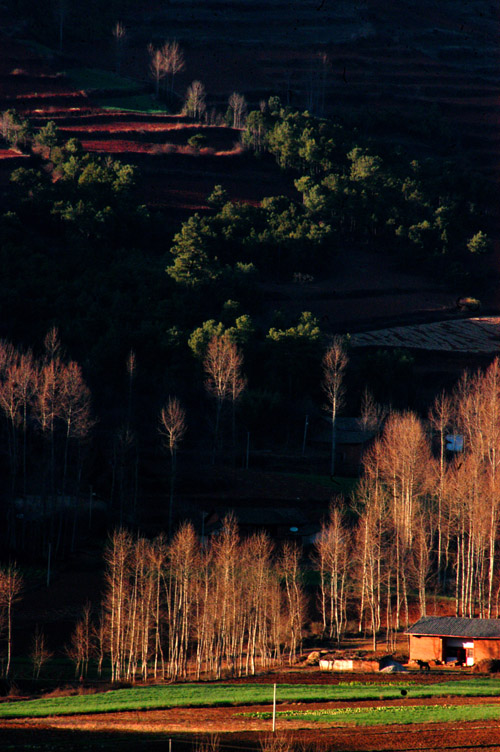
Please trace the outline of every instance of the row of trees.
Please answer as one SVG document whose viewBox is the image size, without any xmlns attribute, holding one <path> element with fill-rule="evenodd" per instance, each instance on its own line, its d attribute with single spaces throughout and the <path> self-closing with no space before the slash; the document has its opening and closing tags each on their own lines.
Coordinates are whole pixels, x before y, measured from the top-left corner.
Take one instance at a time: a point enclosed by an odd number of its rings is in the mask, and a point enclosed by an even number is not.
<svg viewBox="0 0 500 752">
<path fill-rule="evenodd" d="M 87 488 L 93 483 L 88 462 L 95 420 L 90 407 L 90 392 L 78 364 L 64 355 L 56 329 L 52 328 L 45 338 L 43 355 L 36 357 L 31 350 L 24 351 L 5 341 L 0 342 L 0 412 L 6 475 L 10 485 L 4 489 L 3 508 L 5 541 L 12 547 L 46 553 L 49 542 L 54 553 L 74 548 L 82 509 L 87 508 Z M 199 380 L 213 404 L 208 423 L 213 436 L 204 438 L 213 465 L 229 448 L 232 455 L 237 451 L 240 429 L 237 410 L 248 383 L 243 370 L 242 345 L 247 345 L 254 332 L 251 319 L 237 316 L 234 326 L 224 327 L 221 322 L 209 321 L 193 332 L 190 341 L 193 354 L 200 362 Z M 132 351 L 127 360 L 127 388 L 116 429 L 109 424 L 98 430 L 110 437 L 105 451 L 111 474 L 109 491 L 105 494 L 121 522 L 139 516 L 137 480 L 137 437 L 131 410 L 135 399 L 136 358 Z M 314 319 L 304 314 L 298 326 L 287 330 L 272 328 L 269 337 L 269 348 L 275 351 L 276 373 L 287 370 L 289 378 L 294 378 L 294 370 L 289 362 L 304 355 L 302 367 L 307 369 L 321 349 L 320 331 Z M 177 451 L 187 429 L 186 413 L 178 398 L 170 397 L 160 411 L 159 429 L 164 447 L 170 456 L 169 536 L 172 532 L 175 484 L 177 472 Z M 315 351 L 308 354 L 308 346 L 312 341 Z"/>
</svg>

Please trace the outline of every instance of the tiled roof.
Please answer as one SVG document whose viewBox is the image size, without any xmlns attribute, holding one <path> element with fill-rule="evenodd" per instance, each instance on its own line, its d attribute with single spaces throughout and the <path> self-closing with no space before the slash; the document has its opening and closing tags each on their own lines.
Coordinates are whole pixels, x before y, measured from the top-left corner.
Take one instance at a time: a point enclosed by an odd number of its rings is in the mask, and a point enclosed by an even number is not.
<svg viewBox="0 0 500 752">
<path fill-rule="evenodd" d="M 406 634 L 421 635 L 438 635 L 454 637 L 487 638 L 500 638 L 500 619 L 461 618 L 455 617 L 421 617 L 419 621 L 407 630 Z"/>
</svg>

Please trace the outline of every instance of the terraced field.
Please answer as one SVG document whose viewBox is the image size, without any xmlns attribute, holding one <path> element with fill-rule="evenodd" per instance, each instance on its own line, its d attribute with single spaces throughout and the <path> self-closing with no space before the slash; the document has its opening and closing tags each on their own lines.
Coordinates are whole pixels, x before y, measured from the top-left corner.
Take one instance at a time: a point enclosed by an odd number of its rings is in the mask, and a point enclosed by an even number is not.
<svg viewBox="0 0 500 752">
<path fill-rule="evenodd" d="M 87 150 L 119 156 L 141 168 L 141 199 L 151 206 L 166 210 L 179 219 L 206 207 L 206 198 L 215 184 L 223 184 L 232 199 L 255 203 L 268 195 L 296 195 L 289 178 L 281 173 L 271 160 L 254 160 L 241 149 L 238 130 L 220 125 L 200 125 L 165 111 L 151 97 L 152 84 L 147 75 L 147 43 L 177 38 L 185 51 L 186 69 L 177 76 L 175 88 L 179 96 L 195 77 L 205 82 L 209 103 L 223 113 L 228 95 L 235 90 L 243 92 L 252 106 L 275 92 L 295 107 L 312 107 L 327 114 L 357 112 L 376 123 L 381 138 L 398 141 L 419 158 L 426 158 L 436 128 L 445 130 L 446 154 L 478 170 L 491 187 L 491 202 L 484 207 L 484 228 L 494 240 L 497 254 L 487 261 L 488 273 L 500 274 L 500 218 L 495 193 L 500 177 L 500 91 L 498 49 L 499 11 L 489 0 L 427 0 L 417 8 L 409 1 L 361 0 L 357 3 L 310 0 L 274 0 L 269 4 L 245 0 L 172 0 L 166 3 L 148 1 L 122 21 L 133 30 L 122 65 L 123 79 L 106 83 L 115 62 L 110 38 L 73 44 L 70 62 L 3 37 L 0 46 L 0 110 L 14 107 L 39 127 L 52 118 L 66 136 L 78 136 Z M 416 312 L 422 318 L 447 309 L 455 299 L 417 279 L 401 285 L 394 270 L 385 269 L 385 292 L 378 291 L 376 300 L 367 299 L 366 290 L 373 288 L 373 264 L 363 257 L 357 265 L 351 257 L 363 251 L 350 248 L 350 262 L 358 269 L 367 267 L 366 275 L 340 275 L 322 291 L 311 290 L 311 305 L 305 290 L 296 306 L 314 306 L 321 315 L 350 323 L 354 317 L 378 318 L 380 322 Z M 5 184 L 13 167 L 28 162 L 29 158 L 0 146 L 0 183 Z M 206 136 L 206 146 L 198 151 L 186 143 L 197 132 Z M 496 291 L 481 296 L 484 309 L 497 310 Z M 82 72 L 76 65 L 90 67 L 100 83 L 96 87 Z"/>
<path fill-rule="evenodd" d="M 239 142 L 241 132 L 225 126 L 197 124 L 184 117 L 153 111 L 159 108 L 148 92 L 141 94 L 142 104 L 151 108 L 153 112 L 127 111 L 112 108 L 115 98 L 122 102 L 127 95 L 135 102 L 142 85 L 128 78 L 130 90 L 122 85 L 115 90 L 80 90 L 72 84 L 72 73 L 57 72 L 57 65 L 32 51 L 28 46 L 4 38 L 1 46 L 0 63 L 0 110 L 13 108 L 29 119 L 34 128 L 42 127 L 49 119 L 54 121 L 66 138 L 77 137 L 87 151 L 111 154 L 141 167 L 143 198 L 150 205 L 189 212 L 206 207 L 206 197 L 217 183 L 223 183 L 232 199 L 255 203 L 276 192 L 293 193 L 289 183 L 270 159 L 257 163 L 244 153 Z M 31 160 L 19 151 L 0 146 L 0 181 L 5 184 L 12 169 Z M 197 150 L 188 145 L 188 138 L 200 132 L 206 137 L 206 147 Z M 105 96 L 108 107 L 102 107 L 99 103 Z M 241 172 L 245 172 L 245 181 L 241 180 Z"/>
<path fill-rule="evenodd" d="M 128 102 L 159 109 L 149 93 L 146 44 L 164 38 L 177 38 L 185 50 L 187 65 L 175 84 L 180 95 L 194 77 L 205 82 L 210 102 L 221 107 L 232 90 L 242 91 L 253 104 L 274 92 L 298 108 L 311 106 L 329 113 L 363 108 L 375 117 L 390 109 L 381 127 L 389 141 L 401 116 L 429 117 L 429 128 L 434 127 L 433 112 L 440 112 L 448 124 L 453 155 L 468 162 L 496 183 L 500 180 L 500 95 L 498 47 L 499 13 L 494 4 L 483 0 L 471 4 L 465 0 L 428 0 L 417 8 L 409 1 L 383 3 L 378 0 L 361 0 L 357 3 L 308 0 L 275 0 L 271 3 L 258 3 L 242 0 L 172 0 L 168 3 L 145 2 L 125 20 L 127 27 L 135 29 L 122 66 L 127 78 L 101 91 L 72 85 L 59 60 L 49 60 L 25 46 L 3 38 L 0 59 L 0 108 L 13 107 L 32 118 L 36 126 L 51 118 L 69 135 L 79 136 L 88 150 L 128 155 L 176 156 L 175 172 L 186 169 L 190 181 L 205 183 L 204 172 L 214 172 L 217 180 L 245 166 L 225 159 L 217 171 L 208 157 L 240 157 L 239 134 L 232 129 L 213 126 L 203 131 L 208 138 L 207 149 L 196 155 L 196 170 L 192 171 L 192 153 L 186 141 L 200 127 L 177 116 L 150 113 L 139 118 L 133 112 L 118 114 L 101 110 L 104 92 L 108 104 L 124 107 Z M 71 52 L 84 65 L 112 69 L 114 51 L 108 39 L 77 44 Z M 252 201 L 270 192 L 253 189 L 239 197 L 230 184 L 230 195 Z M 250 182 L 269 179 L 268 169 L 250 176 Z M 197 187 L 181 179 L 181 189 L 197 194 Z"/>
</svg>

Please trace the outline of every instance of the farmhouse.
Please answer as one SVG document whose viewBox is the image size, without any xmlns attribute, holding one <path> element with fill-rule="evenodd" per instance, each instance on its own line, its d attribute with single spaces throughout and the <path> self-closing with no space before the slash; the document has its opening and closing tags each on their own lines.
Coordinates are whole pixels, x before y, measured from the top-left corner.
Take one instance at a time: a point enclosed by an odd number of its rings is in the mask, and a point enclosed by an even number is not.
<svg viewBox="0 0 500 752">
<path fill-rule="evenodd" d="M 437 661 L 444 663 L 457 663 L 464 665 L 471 666 L 484 659 L 500 659 L 500 619 L 461 618 L 455 617 L 422 617 L 418 622 L 408 629 L 410 660 Z"/>
</svg>

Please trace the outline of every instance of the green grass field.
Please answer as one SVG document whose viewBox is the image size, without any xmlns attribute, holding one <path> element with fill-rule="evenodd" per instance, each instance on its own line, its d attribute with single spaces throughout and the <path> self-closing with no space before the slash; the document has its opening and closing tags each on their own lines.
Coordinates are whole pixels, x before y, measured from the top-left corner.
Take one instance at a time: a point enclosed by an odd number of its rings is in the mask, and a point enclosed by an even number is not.
<svg viewBox="0 0 500 752">
<path fill-rule="evenodd" d="M 333 480 L 327 475 L 300 473 L 281 473 L 288 477 L 306 481 L 330 489 L 333 493 L 348 496 L 353 492 L 358 482 L 358 478 L 335 476 Z"/>
<path fill-rule="evenodd" d="M 160 102 L 156 102 L 149 94 L 137 94 L 137 95 L 114 97 L 96 97 L 95 101 L 102 109 L 112 111 L 116 110 L 128 112 L 139 112 L 149 114 L 169 114 L 170 110 L 167 105 Z"/>
<path fill-rule="evenodd" d="M 303 711 L 277 712 L 277 722 L 286 721 L 302 721 L 322 723 L 333 723 L 337 724 L 352 723 L 356 725 L 384 725 L 459 722 L 500 719 L 500 705 L 486 705 L 461 705 L 455 706 L 451 705 L 399 706 L 379 706 L 371 708 L 363 708 L 355 707 L 351 708 L 308 710 Z M 272 719 L 272 712 L 264 713 L 246 713 L 241 715 L 249 718 Z"/>
<path fill-rule="evenodd" d="M 145 710 L 178 707 L 200 707 L 272 703 L 272 685 L 244 684 L 185 684 L 179 685 L 142 687 L 109 691 L 104 693 L 0 703 L 0 718 L 37 717 L 83 713 L 100 713 L 131 710 Z M 316 685 L 278 685 L 277 701 L 309 702 L 344 701 L 397 699 L 401 697 L 401 689 L 406 689 L 408 698 L 457 697 L 500 697 L 500 680 L 484 678 L 469 681 L 449 682 L 427 686 L 400 682 L 388 685 L 352 683 L 334 686 Z M 315 713 L 312 707 L 308 712 Z"/>
</svg>

